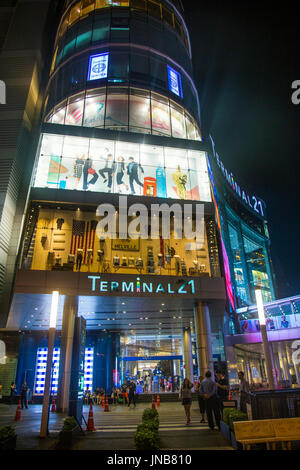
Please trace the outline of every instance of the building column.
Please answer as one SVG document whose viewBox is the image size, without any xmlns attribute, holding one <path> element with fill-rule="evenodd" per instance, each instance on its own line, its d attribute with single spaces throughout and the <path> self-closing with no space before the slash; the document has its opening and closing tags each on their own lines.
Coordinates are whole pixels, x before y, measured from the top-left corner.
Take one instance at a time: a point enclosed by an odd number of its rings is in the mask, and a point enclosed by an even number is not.
<svg viewBox="0 0 300 470">
<path fill-rule="evenodd" d="M 209 309 L 207 305 L 202 302 L 200 302 L 195 305 L 194 310 L 194 317 L 196 337 L 197 357 L 198 362 L 199 374 L 205 376 L 206 371 L 210 370 L 212 374 L 212 377 L 214 377 L 214 369 L 212 349 L 211 327 L 210 322 Z"/>
<path fill-rule="evenodd" d="M 283 343 L 278 343 L 278 351 L 280 359 L 280 363 L 281 361 L 284 377 L 284 379 L 287 380 L 291 381 L 291 377 L 290 373 L 287 359 L 286 354 L 286 352 L 282 344 Z"/>
<path fill-rule="evenodd" d="M 62 324 L 60 354 L 60 360 L 59 375 L 57 399 L 57 412 L 64 412 L 68 410 L 69 402 L 70 377 L 71 371 L 72 354 L 74 330 L 74 321 L 78 313 L 78 298 L 75 296 L 70 296 L 66 295 L 64 303 Z"/>
<path fill-rule="evenodd" d="M 282 381 L 283 380 L 279 357 L 275 343 L 273 343 L 272 346 L 274 362 L 274 366 L 276 371 L 277 379 L 277 381 L 278 383 Z"/>
<path fill-rule="evenodd" d="M 185 367 L 184 370 L 184 378 L 188 378 L 193 384 L 194 377 L 193 370 L 192 348 L 191 334 L 191 330 L 188 326 L 188 328 L 183 328 L 182 334 L 183 348 L 183 359 Z"/>
</svg>

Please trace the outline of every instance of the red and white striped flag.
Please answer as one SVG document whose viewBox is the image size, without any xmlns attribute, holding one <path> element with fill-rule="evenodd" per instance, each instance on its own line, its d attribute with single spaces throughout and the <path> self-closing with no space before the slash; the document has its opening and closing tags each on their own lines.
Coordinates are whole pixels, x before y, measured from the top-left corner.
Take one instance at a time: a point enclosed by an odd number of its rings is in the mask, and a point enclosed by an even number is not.
<svg viewBox="0 0 300 470">
<path fill-rule="evenodd" d="M 94 249 L 95 235 L 96 231 L 97 221 L 92 220 L 87 222 L 80 220 L 73 219 L 73 222 L 71 244 L 70 253 L 76 255 L 78 249 L 83 249 L 83 259 L 82 261 L 85 265 L 87 261 L 87 249 Z M 91 261 L 92 264 L 92 258 Z"/>
</svg>

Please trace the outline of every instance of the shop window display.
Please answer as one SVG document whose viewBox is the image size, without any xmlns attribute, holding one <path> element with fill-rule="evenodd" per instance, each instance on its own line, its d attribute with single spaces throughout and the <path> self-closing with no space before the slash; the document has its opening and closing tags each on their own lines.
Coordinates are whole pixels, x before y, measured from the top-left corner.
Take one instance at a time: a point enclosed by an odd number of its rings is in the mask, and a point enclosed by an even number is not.
<svg viewBox="0 0 300 470">
<path fill-rule="evenodd" d="M 211 276 L 206 233 L 204 237 L 204 244 L 199 245 L 183 237 L 179 239 L 174 234 L 174 223 L 170 225 L 171 231 L 169 239 L 151 238 L 150 233 L 147 239 L 139 238 L 122 239 L 118 238 L 101 238 L 97 232 L 97 225 L 100 219 L 97 213 L 96 206 L 94 211 L 71 210 L 45 207 L 40 205 L 34 229 L 35 236 L 23 252 L 23 268 L 34 270 L 56 270 L 88 272 L 117 272 L 121 274 L 133 274 L 138 273 L 175 276 Z"/>
<path fill-rule="evenodd" d="M 118 142 L 69 136 L 60 136 L 45 134 L 42 139 L 40 153 L 36 170 L 34 187 L 47 187 L 65 189 L 89 190 L 99 192 L 111 192 L 123 194 L 132 194 L 168 198 L 207 201 L 211 201 L 205 153 L 194 151 L 118 141 Z"/>
<path fill-rule="evenodd" d="M 155 93 L 150 93 L 143 90 L 132 88 L 121 88 L 108 90 L 107 96 L 105 87 L 87 91 L 85 96 L 83 92 L 73 96 L 58 105 L 46 116 L 45 121 L 58 124 L 65 124 L 81 126 L 94 127 L 117 128 L 124 131 L 141 132 L 143 128 L 156 135 L 163 135 L 192 140 L 201 140 L 197 124 L 190 115 L 172 101 L 162 96 Z"/>
</svg>

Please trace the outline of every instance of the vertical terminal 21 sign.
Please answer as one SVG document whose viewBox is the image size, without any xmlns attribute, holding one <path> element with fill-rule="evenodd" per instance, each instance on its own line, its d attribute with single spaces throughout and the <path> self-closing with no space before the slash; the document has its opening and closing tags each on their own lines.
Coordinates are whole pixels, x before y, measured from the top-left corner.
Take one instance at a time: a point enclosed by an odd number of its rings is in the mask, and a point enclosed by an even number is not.
<svg viewBox="0 0 300 470">
<path fill-rule="evenodd" d="M 211 142 L 213 150 L 213 154 L 218 166 L 220 169 L 223 175 L 230 187 L 233 191 L 243 202 L 245 204 L 249 207 L 255 212 L 264 218 L 264 211 L 265 203 L 254 195 L 250 195 L 242 188 L 240 186 L 235 180 L 233 174 L 226 169 L 218 154 L 215 150 L 215 145 L 213 140 L 211 136 L 210 137 Z"/>
</svg>

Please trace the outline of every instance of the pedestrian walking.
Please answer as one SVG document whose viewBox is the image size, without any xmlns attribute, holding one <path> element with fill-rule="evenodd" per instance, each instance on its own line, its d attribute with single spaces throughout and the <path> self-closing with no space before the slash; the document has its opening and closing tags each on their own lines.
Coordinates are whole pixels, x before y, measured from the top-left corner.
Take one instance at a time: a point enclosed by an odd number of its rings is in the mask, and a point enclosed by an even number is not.
<svg viewBox="0 0 300 470">
<path fill-rule="evenodd" d="M 201 416 L 201 420 L 200 423 L 205 423 L 205 400 L 203 395 L 201 394 L 200 393 L 200 386 L 204 378 L 203 376 L 199 376 L 199 381 L 197 390 L 198 394 L 198 402 Z"/>
<path fill-rule="evenodd" d="M 192 402 L 192 393 L 193 383 L 190 382 L 188 378 L 185 378 L 181 387 L 179 396 L 181 399 L 183 407 L 184 406 L 187 422 L 186 420 L 186 425 L 190 425 L 190 410 Z"/>
<path fill-rule="evenodd" d="M 205 378 L 201 383 L 199 389 L 199 394 L 203 395 L 205 400 L 205 405 L 206 413 L 208 421 L 208 424 L 211 430 L 214 430 L 215 427 L 214 420 L 219 430 L 220 428 L 220 421 L 221 419 L 219 401 L 217 395 L 217 385 L 213 380 L 211 376 L 212 375 L 210 371 L 206 371 Z"/>
<path fill-rule="evenodd" d="M 10 388 L 10 404 L 13 404 L 14 400 L 14 398 L 17 392 L 16 388 L 16 384 L 13 382 L 12 381 Z"/>
<path fill-rule="evenodd" d="M 129 384 L 128 391 L 128 406 L 129 408 L 132 402 L 135 408 L 136 406 L 136 386 L 134 382 L 132 382 Z"/>
<path fill-rule="evenodd" d="M 27 390 L 28 392 L 27 384 L 28 383 L 24 382 L 21 388 L 21 408 L 23 409 L 25 405 L 26 410 L 28 408 L 27 397 Z"/>
</svg>

